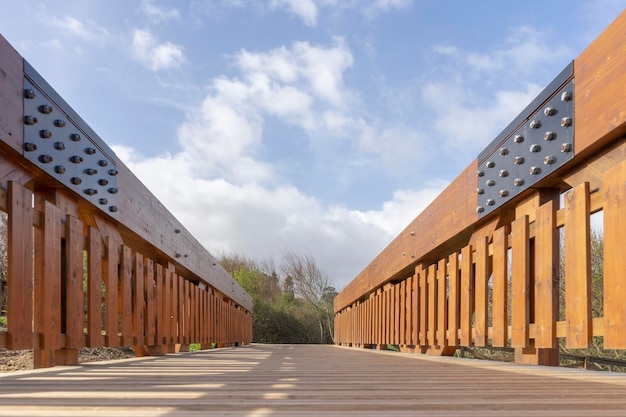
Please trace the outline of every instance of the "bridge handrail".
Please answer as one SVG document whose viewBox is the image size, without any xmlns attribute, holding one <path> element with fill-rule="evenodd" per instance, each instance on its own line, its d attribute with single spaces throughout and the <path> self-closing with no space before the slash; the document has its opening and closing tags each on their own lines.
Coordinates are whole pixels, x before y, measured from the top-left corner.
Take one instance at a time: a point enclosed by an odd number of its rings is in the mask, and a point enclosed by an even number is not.
<svg viewBox="0 0 626 417">
<path fill-rule="evenodd" d="M 522 349 L 556 349 L 557 337 L 566 337 L 568 347 L 588 345 L 592 336 L 604 336 L 605 347 L 626 348 L 626 313 L 619 295 L 626 254 L 622 241 L 626 236 L 624 217 L 625 210 L 626 152 L 626 96 L 622 93 L 626 80 L 626 53 L 622 45 L 626 32 L 626 11 L 622 13 L 522 114 L 369 264 L 335 299 L 337 343 L 361 346 L 395 344 L 421 351 L 448 353 L 458 346 L 484 346 L 490 339 L 493 346 L 510 346 Z M 604 245 L 604 317 L 592 317 L 590 302 L 590 215 L 601 211 L 603 215 Z M 560 234 L 564 230 L 566 320 L 558 318 Z"/>
</svg>

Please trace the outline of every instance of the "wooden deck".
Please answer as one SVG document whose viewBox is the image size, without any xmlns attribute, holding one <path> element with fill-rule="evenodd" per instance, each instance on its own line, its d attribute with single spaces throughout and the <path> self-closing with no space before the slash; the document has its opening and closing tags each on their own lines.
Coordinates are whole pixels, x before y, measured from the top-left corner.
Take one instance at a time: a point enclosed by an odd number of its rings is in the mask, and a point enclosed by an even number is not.
<svg viewBox="0 0 626 417">
<path fill-rule="evenodd" d="M 109 362 L 5 374 L 0 375 L 0 416 L 246 416 L 250 417 L 307 415 L 358 416 L 374 415 L 483 416 L 521 415 L 526 416 L 623 416 L 626 412 L 626 375 L 567 369 L 518 365 L 453 358 L 440 358 L 330 346 L 292 345 L 253 345 L 244 347 Z"/>
</svg>

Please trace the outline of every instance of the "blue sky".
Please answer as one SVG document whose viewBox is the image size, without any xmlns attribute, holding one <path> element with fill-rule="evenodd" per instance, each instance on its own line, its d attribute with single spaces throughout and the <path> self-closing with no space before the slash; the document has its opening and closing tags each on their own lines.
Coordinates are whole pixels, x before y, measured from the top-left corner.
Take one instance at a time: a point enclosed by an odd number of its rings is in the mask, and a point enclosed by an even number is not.
<svg viewBox="0 0 626 417">
<path fill-rule="evenodd" d="M 358 274 L 441 190 L 462 171 L 505 126 L 626 7 L 626 0 L 482 1 L 452 0 L 150 0 L 64 1 L 4 0 L 0 20 L 0 33 L 27 59 L 211 253 L 235 252 L 258 260 L 279 259 L 284 249 L 314 255 L 339 290 Z"/>
</svg>

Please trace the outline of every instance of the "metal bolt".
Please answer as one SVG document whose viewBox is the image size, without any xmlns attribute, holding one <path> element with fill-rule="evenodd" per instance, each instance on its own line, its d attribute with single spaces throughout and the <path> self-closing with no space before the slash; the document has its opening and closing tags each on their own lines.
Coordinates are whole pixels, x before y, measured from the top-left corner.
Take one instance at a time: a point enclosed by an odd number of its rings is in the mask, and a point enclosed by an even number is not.
<svg viewBox="0 0 626 417">
<path fill-rule="evenodd" d="M 66 170 L 64 166 L 59 165 L 55 166 L 55 169 L 54 169 L 57 174 L 61 174 L 65 173 Z"/>
<path fill-rule="evenodd" d="M 480 206 L 479 206 L 476 208 L 476 212 L 479 213 L 485 212 L 483 211 L 485 210 L 484 207 Z"/>
<path fill-rule="evenodd" d="M 524 141 L 524 137 L 521 135 L 516 135 L 513 139 L 514 143 L 523 143 Z"/>
<path fill-rule="evenodd" d="M 100 179 L 99 181 L 98 179 L 98 184 L 102 186 L 105 186 L 109 184 L 108 180 L 104 179 Z"/>
<path fill-rule="evenodd" d="M 509 152 L 508 148 L 501 148 L 499 151 L 499 155 L 504 156 L 508 155 L 509 153 Z"/>
<path fill-rule="evenodd" d="M 108 161 L 104 160 L 99 160 L 98 163 L 98 165 L 102 167 L 106 167 L 108 165 Z"/>
<path fill-rule="evenodd" d="M 72 184 L 76 185 L 80 185 L 82 183 L 82 179 L 78 177 L 72 177 L 70 181 Z"/>
<path fill-rule="evenodd" d="M 104 205 L 108 204 L 108 200 L 105 198 L 100 198 L 99 200 L 99 204 Z"/>
<path fill-rule="evenodd" d="M 478 195 L 483 195 L 485 192 L 485 190 L 481 188 L 478 188 L 476 192 L 477 192 Z"/>
<path fill-rule="evenodd" d="M 503 169 L 499 171 L 499 176 L 502 177 L 507 177 L 509 174 L 507 170 Z"/>
<path fill-rule="evenodd" d="M 37 117 L 31 116 L 25 116 L 24 119 L 24 123 L 27 125 L 33 125 L 37 123 L 38 121 Z"/>
<path fill-rule="evenodd" d="M 531 175 L 537 175 L 541 173 L 541 169 L 539 167 L 533 166 L 532 166 L 529 171 Z"/>
<path fill-rule="evenodd" d="M 486 202 L 486 203 L 488 206 L 492 206 L 495 205 L 495 200 L 491 199 L 487 199 Z"/>
<path fill-rule="evenodd" d="M 488 168 L 494 168 L 495 166 L 495 162 L 491 161 L 487 161 L 485 165 L 487 169 Z"/>
<path fill-rule="evenodd" d="M 54 148 L 58 150 L 64 150 L 65 148 L 65 144 L 62 142 L 55 142 L 54 144 Z"/>
<path fill-rule="evenodd" d="M 39 159 L 40 162 L 46 164 L 52 162 L 53 160 L 52 156 L 48 155 L 40 155 L 38 159 Z"/>
<path fill-rule="evenodd" d="M 84 170 L 84 173 L 90 176 L 96 175 L 98 171 L 96 169 L 90 168 L 88 168 Z"/>
<path fill-rule="evenodd" d="M 118 211 L 118 207 L 116 206 L 110 206 L 109 209 L 110 212 L 116 212 Z"/>
<path fill-rule="evenodd" d="M 84 191 L 85 193 L 86 194 L 91 196 L 97 194 L 98 191 L 95 189 L 89 188 Z"/>
<path fill-rule="evenodd" d="M 415 234 L 415 231 L 411 231 L 410 234 L 412 236 L 416 235 Z M 178 228 L 177 230 L 180 232 L 180 231 Z"/>
<path fill-rule="evenodd" d="M 25 89 L 24 92 L 24 97 L 27 99 L 32 99 L 36 97 L 36 92 L 32 89 Z"/>
<path fill-rule="evenodd" d="M 114 176 L 118 175 L 118 171 L 114 169 L 112 169 L 108 171 L 109 175 Z"/>
<path fill-rule="evenodd" d="M 24 146 L 25 151 L 29 152 L 36 151 L 37 149 L 37 145 L 34 143 L 25 143 Z"/>
<path fill-rule="evenodd" d="M 92 155 L 96 153 L 96 149 L 90 147 L 85 149 L 85 153 L 89 155 Z"/>
<path fill-rule="evenodd" d="M 538 120 L 532 120 L 529 125 L 531 129 L 537 129 L 541 127 L 541 122 Z"/>
<path fill-rule="evenodd" d="M 520 186 L 524 185 L 524 180 L 521 178 L 516 178 L 513 183 L 514 183 L 515 186 Z"/>
<path fill-rule="evenodd" d="M 485 175 L 484 172 L 485 171 L 482 171 L 478 170 L 477 172 L 477 176 L 479 177 L 483 177 Z"/>
<path fill-rule="evenodd" d="M 560 148 L 560 151 L 563 152 L 570 152 L 572 149 L 572 144 L 570 143 L 563 143 Z"/>
<path fill-rule="evenodd" d="M 44 129 L 45 130 L 40 130 L 40 137 L 44 139 L 48 139 L 52 137 L 52 132 L 48 130 Z"/>
<path fill-rule="evenodd" d="M 520 156 L 518 156 L 514 158 L 514 164 L 519 165 L 523 164 L 525 162 L 525 158 Z"/>
<path fill-rule="evenodd" d="M 548 131 L 544 133 L 544 140 L 549 141 L 551 141 L 555 139 L 556 137 L 556 133 L 551 131 Z"/>
<path fill-rule="evenodd" d="M 110 194 L 116 194 L 118 191 L 118 189 L 113 187 L 111 188 L 109 188 L 108 191 Z"/>
<path fill-rule="evenodd" d="M 508 197 L 509 195 L 509 194 L 508 190 L 500 190 L 499 195 L 499 196 L 505 198 L 503 197 Z"/>
<path fill-rule="evenodd" d="M 549 106 L 544 109 L 544 114 L 547 116 L 552 116 L 556 114 L 557 113 L 557 109 L 553 107 Z"/>
<path fill-rule="evenodd" d="M 568 91 L 564 91 L 561 95 L 561 101 L 566 102 L 571 101 L 573 96 L 572 97 L 572 92 Z"/>
<path fill-rule="evenodd" d="M 544 159 L 544 164 L 549 165 L 554 164 L 556 162 L 556 158 L 553 156 L 546 156 Z"/>
<path fill-rule="evenodd" d="M 44 114 L 48 114 L 52 112 L 54 108 L 48 105 L 44 104 L 42 106 L 41 104 L 38 108 L 39 111 Z"/>
<path fill-rule="evenodd" d="M 54 122 L 54 125 L 61 128 L 66 126 L 66 122 L 65 121 L 60 119 L 56 119 Z"/>
<path fill-rule="evenodd" d="M 490 179 L 486 181 L 486 185 L 490 187 L 494 186 L 496 184 L 495 181 L 496 180 Z"/>
<path fill-rule="evenodd" d="M 530 147 L 530 152 L 537 153 L 541 151 L 541 147 L 537 144 L 532 144 Z"/>
<path fill-rule="evenodd" d="M 82 162 L 83 160 L 83 158 L 81 156 L 75 155 L 71 157 L 70 156 L 70 161 L 77 164 Z"/>
<path fill-rule="evenodd" d="M 71 140 L 77 142 L 81 140 L 81 136 L 79 134 L 73 133 L 75 134 L 71 134 L 70 137 Z"/>
<path fill-rule="evenodd" d="M 572 118 L 570 117 L 563 117 L 561 120 L 561 126 L 564 127 L 568 127 L 572 125 Z"/>
<path fill-rule="evenodd" d="M 181 233 L 181 229 L 176 229 L 173 231 L 177 234 Z M 413 231 L 412 233 L 414 233 Z"/>
<path fill-rule="evenodd" d="M 182 255 L 180 253 L 176 253 L 175 256 L 176 258 L 180 258 Z M 405 255 L 404 251 L 403 253 L 403 257 Z"/>
</svg>

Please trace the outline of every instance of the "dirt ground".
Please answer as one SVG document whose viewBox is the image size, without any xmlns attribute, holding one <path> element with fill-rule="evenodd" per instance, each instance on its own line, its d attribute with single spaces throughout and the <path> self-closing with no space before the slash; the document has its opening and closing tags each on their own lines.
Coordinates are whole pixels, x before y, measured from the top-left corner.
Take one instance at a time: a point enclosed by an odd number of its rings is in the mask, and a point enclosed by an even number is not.
<svg viewBox="0 0 626 417">
<path fill-rule="evenodd" d="M 25 350 L 11 351 L 4 349 L 0 349 L 0 372 L 10 372 L 31 369 L 33 368 L 33 361 L 32 350 Z M 84 348 L 79 350 L 79 363 L 93 362 L 97 361 L 130 358 L 135 357 L 134 351 L 130 348 Z"/>
</svg>

